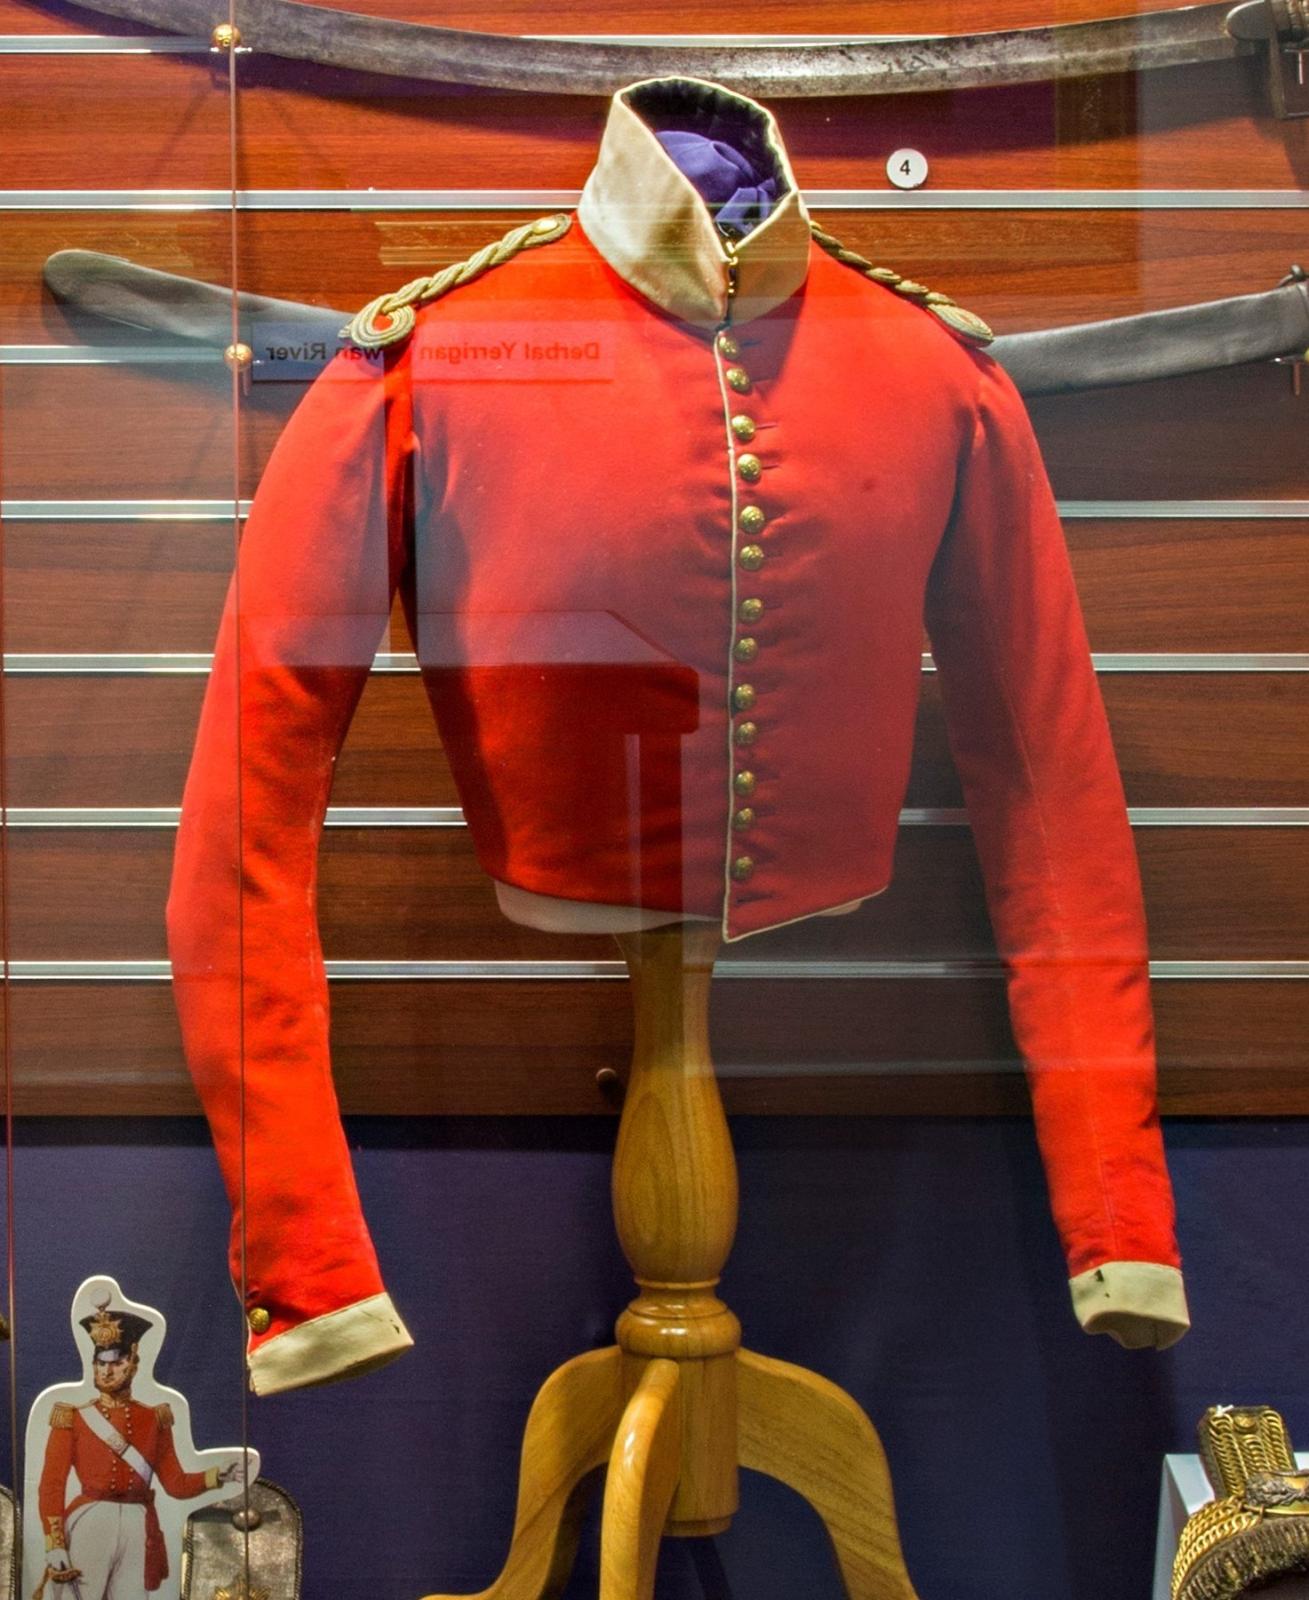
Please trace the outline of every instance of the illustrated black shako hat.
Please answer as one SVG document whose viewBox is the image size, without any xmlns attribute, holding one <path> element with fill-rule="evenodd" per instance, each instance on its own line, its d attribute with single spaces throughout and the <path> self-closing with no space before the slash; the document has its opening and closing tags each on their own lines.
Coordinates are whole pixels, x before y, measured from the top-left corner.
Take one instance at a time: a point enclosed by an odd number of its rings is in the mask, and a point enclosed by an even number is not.
<svg viewBox="0 0 1309 1600">
<path fill-rule="evenodd" d="M 89 1333 L 97 1354 L 110 1350 L 134 1353 L 141 1339 L 153 1324 L 146 1319 L 126 1311 L 110 1311 L 107 1300 L 91 1315 L 80 1319 L 80 1325 Z"/>
</svg>

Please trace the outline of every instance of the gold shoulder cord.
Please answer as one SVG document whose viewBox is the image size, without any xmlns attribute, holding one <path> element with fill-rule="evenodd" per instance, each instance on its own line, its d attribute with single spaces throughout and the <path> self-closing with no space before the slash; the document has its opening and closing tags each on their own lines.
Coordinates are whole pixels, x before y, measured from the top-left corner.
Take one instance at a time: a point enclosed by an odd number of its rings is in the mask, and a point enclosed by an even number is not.
<svg viewBox="0 0 1309 1600">
<path fill-rule="evenodd" d="M 960 306 L 948 295 L 932 290 L 887 268 L 874 265 L 811 222 L 811 230 L 815 241 L 838 261 L 862 273 L 865 277 L 922 306 L 968 343 L 983 348 L 992 342 L 995 336 L 991 329 L 980 317 Z"/>
<path fill-rule="evenodd" d="M 451 264 L 433 274 L 413 280 L 399 289 L 378 296 L 361 309 L 341 332 L 357 346 L 367 349 L 378 349 L 398 342 L 411 334 L 416 322 L 415 307 L 445 295 L 452 288 L 465 284 L 524 250 L 547 244 L 563 236 L 571 225 L 571 214 L 556 213 L 516 227 L 462 261 Z"/>
</svg>

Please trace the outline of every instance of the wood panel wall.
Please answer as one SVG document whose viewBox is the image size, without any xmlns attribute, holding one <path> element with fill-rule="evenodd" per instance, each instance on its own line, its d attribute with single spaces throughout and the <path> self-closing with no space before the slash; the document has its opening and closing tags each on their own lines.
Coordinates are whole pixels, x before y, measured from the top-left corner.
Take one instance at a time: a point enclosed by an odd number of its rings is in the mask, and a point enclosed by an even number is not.
<svg viewBox="0 0 1309 1600">
<path fill-rule="evenodd" d="M 1186 190 L 1304 190 L 1309 169 L 1309 124 L 1271 118 L 1258 61 L 1118 78 L 983 92 L 776 104 L 798 178 L 805 189 L 889 192 L 883 165 L 893 147 L 922 148 L 936 190 L 1177 190 L 1169 206 L 818 209 L 818 220 L 863 253 L 949 292 L 1006 331 L 1114 316 L 1271 287 L 1309 248 L 1303 209 L 1187 206 Z M 23 963 L 161 961 L 170 826 L 48 826 L 50 807 L 177 807 L 204 680 L 203 669 L 143 671 L 74 657 L 204 654 L 210 647 L 235 547 L 230 521 L 9 518 L 3 522 L 5 784 L 10 958 Z M 851 918 L 813 920 L 750 942 L 732 960 L 909 961 L 911 976 L 852 980 L 725 978 L 716 988 L 715 1046 L 730 1109 L 764 1112 L 1011 1114 L 1026 1102 L 998 981 L 930 976 L 928 963 L 993 954 L 970 838 L 963 826 L 905 826 L 892 889 Z M 58 248 L 91 248 L 212 282 L 229 281 L 232 227 L 226 211 L 74 205 L 62 191 L 227 189 L 233 179 L 225 72 L 206 56 L 0 55 L 0 185 L 37 201 L 0 219 L 0 345 L 144 344 L 141 335 L 75 323 L 42 287 L 41 264 Z M 234 174 L 242 190 L 577 189 L 590 167 L 606 108 L 596 99 L 478 93 L 242 57 Z M 622 981 L 466 978 L 333 983 L 333 1055 L 345 1108 L 391 1114 L 613 1112 L 604 1069 L 624 1070 L 630 1035 Z M 6 501 L 220 500 L 251 494 L 300 386 L 253 384 L 234 419 L 226 370 L 209 355 L 181 364 L 0 364 L 0 491 Z M 1305 518 L 1230 510 L 1228 515 L 1070 517 L 1066 529 L 1094 650 L 1110 654 L 1307 652 Z M 1066 501 L 1307 501 L 1306 407 L 1283 367 L 1263 365 L 1037 403 L 1031 409 L 1057 492 Z M 1309 674 L 1261 670 L 1104 671 L 1101 682 L 1132 807 L 1309 807 L 1305 754 Z M 501 918 L 463 827 L 329 827 L 323 851 L 322 926 L 329 959 L 613 961 L 608 941 L 539 935 Z M 1156 961 L 1294 962 L 1309 947 L 1309 831 L 1288 822 L 1218 826 L 1184 815 L 1136 830 Z M 194 1110 L 166 982 L 69 979 L 12 983 L 7 1020 L 19 1110 L 130 1115 Z M 1163 1106 L 1170 1112 L 1234 1115 L 1309 1111 L 1303 979 L 1162 977 L 1155 984 Z M 254 291 L 348 309 L 497 235 L 522 215 L 499 210 L 327 211 L 306 208 L 238 213 L 238 283 Z M 416 676 L 374 673 L 338 768 L 336 806 L 453 807 L 458 803 Z M 810 6 L 775 0 L 750 12 L 750 32 L 961 31 L 1094 16 L 1098 1 L 942 0 Z M 909 807 L 959 807 L 932 674 L 926 674 Z M 738 9 L 651 1 L 607 13 L 605 29 L 662 34 L 740 29 Z M 64 4 L 0 0 L 0 35 L 132 34 L 133 26 Z M 537 7 L 353 0 L 353 9 L 492 30 L 540 28 Z M 594 14 L 576 6 L 550 12 L 554 32 L 593 29 Z"/>
</svg>

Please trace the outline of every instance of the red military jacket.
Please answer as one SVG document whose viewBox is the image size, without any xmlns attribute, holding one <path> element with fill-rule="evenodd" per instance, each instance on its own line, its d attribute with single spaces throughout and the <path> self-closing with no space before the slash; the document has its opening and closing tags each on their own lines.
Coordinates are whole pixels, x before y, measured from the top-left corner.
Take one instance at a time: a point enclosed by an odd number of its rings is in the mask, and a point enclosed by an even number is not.
<svg viewBox="0 0 1309 1600">
<path fill-rule="evenodd" d="M 348 349 L 314 383 L 275 448 L 246 527 L 186 791 L 169 912 L 171 951 L 186 1048 L 238 1209 L 240 1050 L 246 1088 L 246 1251 L 252 1382 L 266 1392 L 386 1359 L 409 1341 L 377 1275 L 328 1078 L 327 992 L 314 912 L 316 854 L 333 767 L 398 589 L 480 863 L 501 885 L 560 901 L 714 918 L 730 942 L 875 894 L 887 886 L 910 763 L 926 621 L 1008 988 L 1079 1317 L 1130 1342 L 1171 1343 L 1188 1325 L 1155 1100 L 1145 920 L 1125 800 L 1052 494 L 1022 402 L 1001 367 L 950 328 L 913 287 L 902 293 L 818 247 L 772 118 L 754 103 L 693 80 L 656 80 L 619 93 L 573 226 L 433 298 L 382 358 Z M 782 190 L 768 219 L 728 252 L 704 202 L 654 137 L 658 127 L 743 117 Z"/>
<path fill-rule="evenodd" d="M 190 1473 L 181 1467 L 172 1435 L 173 1417 L 169 1405 L 149 1406 L 131 1399 L 122 1404 L 100 1406 L 98 1401 L 79 1407 L 58 1403 L 52 1409 L 49 1435 L 38 1491 L 39 1511 L 48 1549 L 67 1548 L 67 1523 L 77 1510 L 88 1503 L 105 1500 L 145 1506 L 146 1523 L 144 1588 L 157 1589 L 168 1574 L 167 1553 L 154 1504 L 154 1490 L 129 1459 L 128 1450 L 121 1454 L 89 1425 L 85 1413 L 98 1408 L 118 1438 L 141 1457 L 151 1474 L 171 1497 L 184 1500 L 217 1486 L 218 1469 Z M 69 1471 L 75 1472 L 81 1490 L 68 1500 Z"/>
</svg>

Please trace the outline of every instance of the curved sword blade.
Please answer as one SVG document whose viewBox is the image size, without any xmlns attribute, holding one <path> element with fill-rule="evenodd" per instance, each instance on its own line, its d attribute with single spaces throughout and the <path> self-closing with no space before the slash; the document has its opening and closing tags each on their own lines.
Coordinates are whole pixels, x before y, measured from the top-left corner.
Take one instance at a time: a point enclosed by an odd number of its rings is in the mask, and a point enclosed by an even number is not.
<svg viewBox="0 0 1309 1600">
<path fill-rule="evenodd" d="M 1081 391 L 1205 371 L 1305 352 L 1309 345 L 1309 286 L 1301 280 L 1275 289 L 1172 309 L 997 337 L 989 349 L 1026 396 Z M 212 347 L 216 360 L 231 338 L 232 291 L 95 252 L 68 249 L 46 259 L 46 285 L 70 311 L 160 334 L 165 340 Z M 260 321 L 276 324 L 282 337 L 291 329 L 337 349 L 339 332 L 353 313 L 241 292 L 236 298 L 242 338 L 254 345 Z"/>
<path fill-rule="evenodd" d="M 414 79 L 530 92 L 609 95 L 634 80 L 666 73 L 707 78 L 756 98 L 868 95 L 1001 86 L 1198 63 L 1257 53 L 1258 42 L 1233 38 L 1223 25 L 1232 0 L 1083 22 L 982 33 L 813 44 L 663 45 L 596 43 L 499 35 L 367 16 L 294 0 L 237 0 L 235 12 L 243 46 L 286 58 Z M 211 0 L 81 0 L 97 11 L 179 33 L 209 36 L 216 16 Z"/>
<path fill-rule="evenodd" d="M 1163 310 L 998 337 L 989 348 L 1025 397 L 1085 391 L 1223 369 L 1252 362 L 1303 355 L 1309 344 L 1309 294 L 1301 281 L 1270 290 Z"/>
<path fill-rule="evenodd" d="M 46 259 L 43 277 L 49 291 L 72 314 L 159 334 L 161 344 L 208 345 L 220 354 L 232 339 L 233 296 L 230 289 L 141 265 L 103 252 L 69 249 L 54 253 Z M 250 343 L 255 323 L 261 320 L 291 325 L 337 348 L 339 332 L 355 313 L 243 292 L 236 296 L 239 337 Z"/>
</svg>

